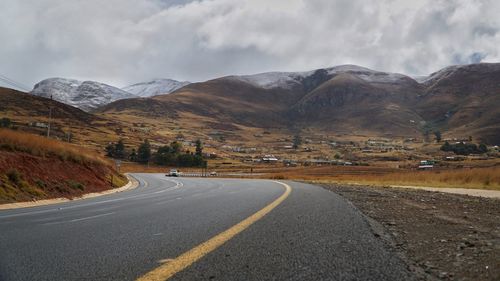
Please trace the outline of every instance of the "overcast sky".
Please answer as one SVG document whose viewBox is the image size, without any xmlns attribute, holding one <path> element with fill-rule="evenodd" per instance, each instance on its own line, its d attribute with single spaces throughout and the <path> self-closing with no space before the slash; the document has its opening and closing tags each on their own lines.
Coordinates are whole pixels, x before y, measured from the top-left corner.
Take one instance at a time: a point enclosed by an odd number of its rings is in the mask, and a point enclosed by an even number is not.
<svg viewBox="0 0 500 281">
<path fill-rule="evenodd" d="M 396 0 L 370 1 L 366 0 L 206 0 L 194 1 L 172 0 L 22 0 L 0 0 L 0 73 L 31 88 L 36 82 L 49 77 L 63 77 L 99 81 L 120 87 L 155 78 L 171 78 L 179 80 L 199 81 L 231 74 L 249 74 L 270 71 L 300 71 L 344 64 L 356 64 L 374 69 L 416 75 L 425 75 L 451 64 L 500 61 L 500 0 L 426 0 L 418 1 Z"/>
</svg>

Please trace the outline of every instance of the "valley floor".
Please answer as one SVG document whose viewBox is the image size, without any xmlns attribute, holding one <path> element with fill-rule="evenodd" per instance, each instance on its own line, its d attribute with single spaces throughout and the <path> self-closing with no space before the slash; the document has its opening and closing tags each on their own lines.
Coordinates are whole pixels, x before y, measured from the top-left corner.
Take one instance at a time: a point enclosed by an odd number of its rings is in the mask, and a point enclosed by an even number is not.
<svg viewBox="0 0 500 281">
<path fill-rule="evenodd" d="M 444 280 L 500 280 L 500 262 L 498 258 L 500 254 L 500 201 L 496 199 L 485 198 L 408 189 L 359 186 L 351 186 L 330 184 L 323 187 L 348 199 L 368 217 L 376 234 L 382 236 L 386 242 L 392 245 L 412 266 L 421 271 L 423 279 L 431 280 L 437 278 Z"/>
</svg>

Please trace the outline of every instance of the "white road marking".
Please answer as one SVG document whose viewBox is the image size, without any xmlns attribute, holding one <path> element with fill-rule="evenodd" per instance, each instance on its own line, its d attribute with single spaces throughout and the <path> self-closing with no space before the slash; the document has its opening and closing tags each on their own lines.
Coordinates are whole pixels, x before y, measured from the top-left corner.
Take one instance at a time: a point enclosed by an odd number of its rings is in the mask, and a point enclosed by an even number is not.
<svg viewBox="0 0 500 281">
<path fill-rule="evenodd" d="M 34 211 L 22 213 L 8 215 L 0 216 L 0 219 L 31 215 L 44 213 L 53 212 L 60 210 L 71 209 L 96 205 L 113 202 L 124 201 L 124 200 L 144 198 L 154 194 L 162 193 L 168 191 L 178 189 L 184 185 L 178 181 L 167 179 L 163 179 L 175 183 L 176 185 L 170 188 L 162 189 L 162 190 L 150 193 L 134 195 L 126 197 L 111 199 L 104 200 L 95 202 L 80 204 L 69 206 L 60 207 L 46 210 Z M 136 179 L 138 180 L 142 180 L 145 186 L 148 186 L 148 182 L 141 178 Z"/>
<path fill-rule="evenodd" d="M 67 221 L 63 221 L 55 222 L 45 223 L 41 225 L 50 225 L 66 223 L 78 222 L 81 221 L 88 220 L 101 217 L 110 215 L 115 214 L 115 212 L 111 212 L 109 213 L 101 214 L 87 217 L 79 218 Z"/>
</svg>

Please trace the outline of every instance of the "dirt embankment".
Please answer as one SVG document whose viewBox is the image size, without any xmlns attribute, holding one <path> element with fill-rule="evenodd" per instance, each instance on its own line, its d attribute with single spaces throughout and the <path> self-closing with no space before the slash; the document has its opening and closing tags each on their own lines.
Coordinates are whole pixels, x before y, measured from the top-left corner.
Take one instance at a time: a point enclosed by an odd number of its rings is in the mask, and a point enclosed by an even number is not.
<svg viewBox="0 0 500 281">
<path fill-rule="evenodd" d="M 367 216 L 382 225 L 385 241 L 390 244 L 418 271 L 423 272 L 422 278 L 429 280 L 500 280 L 500 200 L 417 190 L 410 190 L 393 188 L 335 185 L 325 185 L 326 188 L 339 194 L 349 200 Z"/>
<path fill-rule="evenodd" d="M 31 155 L 27 153 L 3 151 L 0 150 L 0 204 L 4 203 L 25 201 L 63 197 L 70 198 L 80 196 L 86 193 L 102 191 L 114 187 L 123 185 L 126 181 L 123 177 L 119 175 L 108 166 L 100 163 L 78 163 L 67 160 L 66 161 L 52 156 L 44 157 Z"/>
</svg>

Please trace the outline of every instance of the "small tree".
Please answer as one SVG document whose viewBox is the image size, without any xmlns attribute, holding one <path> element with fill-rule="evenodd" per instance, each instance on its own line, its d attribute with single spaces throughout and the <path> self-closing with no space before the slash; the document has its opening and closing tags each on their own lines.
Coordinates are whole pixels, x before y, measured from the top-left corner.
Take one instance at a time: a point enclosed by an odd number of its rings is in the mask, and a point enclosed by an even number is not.
<svg viewBox="0 0 500 281">
<path fill-rule="evenodd" d="M 182 146 L 179 142 L 175 141 L 173 142 L 172 142 L 170 146 L 172 150 L 172 153 L 175 154 L 180 154 L 182 150 Z"/>
<path fill-rule="evenodd" d="M 115 153 L 115 145 L 112 143 L 110 143 L 106 146 L 105 151 L 106 149 L 106 156 L 110 157 L 114 157 Z"/>
<path fill-rule="evenodd" d="M 448 141 L 447 141 L 441 146 L 441 150 L 444 151 L 451 151 L 452 149 L 452 148 Z"/>
<path fill-rule="evenodd" d="M 125 146 L 123 141 L 121 138 L 115 145 L 114 157 L 120 159 L 124 159 L 126 156 Z"/>
<path fill-rule="evenodd" d="M 151 157 L 151 147 L 149 141 L 146 139 L 139 147 L 137 153 L 137 161 L 141 163 L 148 163 Z"/>
<path fill-rule="evenodd" d="M 300 136 L 301 135 L 295 135 L 293 141 L 293 147 L 294 149 L 298 149 L 301 144 L 302 144 L 302 140 Z"/>
<path fill-rule="evenodd" d="M 488 149 L 486 145 L 482 143 L 481 143 L 478 148 L 479 152 L 484 153 L 488 152 Z"/>
<path fill-rule="evenodd" d="M 0 120 L 0 127 L 5 128 L 10 128 L 12 125 L 12 123 L 10 119 L 5 117 L 1 119 Z"/>
<path fill-rule="evenodd" d="M 434 131 L 434 134 L 437 142 L 439 143 L 442 139 L 441 132 L 437 130 L 438 131 Z"/>
<path fill-rule="evenodd" d="M 196 140 L 196 151 L 195 155 L 202 157 L 203 150 L 202 143 L 200 139 Z"/>
<path fill-rule="evenodd" d="M 130 154 L 129 156 L 129 160 L 131 161 L 135 161 L 133 162 L 137 161 L 137 154 L 135 149 L 132 149 Z"/>
<path fill-rule="evenodd" d="M 159 165 L 171 165 L 175 164 L 175 157 L 173 153 L 172 155 L 172 149 L 167 145 L 166 145 L 159 148 L 154 156 L 154 162 Z"/>
</svg>

